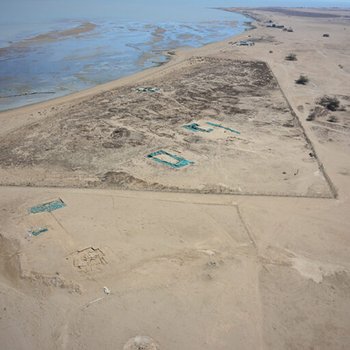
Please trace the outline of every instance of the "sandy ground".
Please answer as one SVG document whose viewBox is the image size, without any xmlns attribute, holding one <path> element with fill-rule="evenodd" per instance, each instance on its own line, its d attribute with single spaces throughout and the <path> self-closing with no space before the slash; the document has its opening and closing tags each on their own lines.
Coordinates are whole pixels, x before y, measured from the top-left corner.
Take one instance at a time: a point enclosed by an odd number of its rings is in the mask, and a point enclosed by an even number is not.
<svg viewBox="0 0 350 350">
<path fill-rule="evenodd" d="M 261 349 L 346 349 L 350 348 L 349 207 L 350 169 L 349 147 L 350 45 L 348 12 L 328 12 L 337 16 L 314 15 L 326 11 L 303 10 L 302 14 L 253 10 L 257 28 L 235 38 L 194 50 L 182 50 L 166 65 L 83 92 L 45 103 L 2 113 L 0 170 L 2 186 L 0 190 L 0 336 L 3 349 Z M 174 169 L 145 157 L 160 148 L 195 162 L 183 168 Z M 317 100 L 325 94 L 338 97 L 344 109 L 334 112 L 322 112 L 312 121 L 306 120 Z M 205 127 L 208 120 L 240 131 L 239 135 L 222 128 L 206 133 L 187 131 L 182 125 L 194 122 Z M 30 214 L 27 208 L 60 198 L 67 206 L 49 213 Z M 267 20 L 293 27 L 293 33 L 263 26 Z M 160 87 L 159 94 L 137 93 L 134 88 L 148 85 Z M 255 46 L 239 47 L 231 44 L 240 39 L 254 40 Z M 311 81 L 305 86 L 294 84 L 301 73 L 307 75 Z M 28 235 L 28 230 L 44 227 L 49 230 L 37 236 Z M 289 53 L 297 54 L 297 61 L 284 60 Z"/>
<path fill-rule="evenodd" d="M 156 86 L 159 91 L 151 93 L 137 91 L 137 86 L 128 86 L 95 95 L 92 99 L 86 100 L 46 117 L 45 122 L 23 126 L 3 137 L 0 141 L 1 184 L 6 185 L 109 187 L 129 189 L 144 189 L 193 192 L 280 195 L 293 195 L 317 197 L 332 197 L 331 191 L 310 144 L 306 138 L 297 119 L 288 105 L 271 71 L 264 62 L 197 57 L 186 61 L 158 78 L 142 83 L 148 86 Z M 146 156 L 159 150 L 191 160 L 191 165 L 175 170 Z M 198 124 L 202 129 L 196 132 L 183 127 L 192 123 Z"/>
</svg>

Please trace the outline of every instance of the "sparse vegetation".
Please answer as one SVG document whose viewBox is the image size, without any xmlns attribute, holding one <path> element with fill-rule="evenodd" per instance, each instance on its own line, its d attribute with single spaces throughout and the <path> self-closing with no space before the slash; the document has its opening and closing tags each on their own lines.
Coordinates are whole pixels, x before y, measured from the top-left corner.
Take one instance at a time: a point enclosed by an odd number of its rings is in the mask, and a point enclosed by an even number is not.
<svg viewBox="0 0 350 350">
<path fill-rule="evenodd" d="M 337 118 L 333 115 L 329 116 L 330 117 L 326 120 L 329 122 L 332 122 L 333 123 L 337 122 Z"/>
<path fill-rule="evenodd" d="M 296 84 L 305 85 L 309 82 L 309 78 L 306 76 L 302 75 L 301 74 L 297 80 L 295 80 L 295 82 Z"/>
<path fill-rule="evenodd" d="M 285 60 L 292 61 L 296 61 L 297 59 L 297 58 L 296 54 L 292 53 L 288 54 L 285 58 Z"/>
<path fill-rule="evenodd" d="M 311 121 L 315 120 L 316 116 L 316 112 L 315 111 L 311 111 L 309 115 L 308 115 L 306 119 L 307 121 Z"/>
<path fill-rule="evenodd" d="M 328 112 L 328 110 L 323 107 L 319 106 L 316 106 L 315 108 L 311 110 L 307 118 L 305 119 L 308 121 L 312 121 L 319 117 L 323 117 L 327 116 Z"/>
<path fill-rule="evenodd" d="M 317 105 L 318 104 L 326 108 L 331 111 L 337 111 L 340 105 L 340 101 L 335 97 L 332 97 L 325 95 L 317 101 Z"/>
</svg>

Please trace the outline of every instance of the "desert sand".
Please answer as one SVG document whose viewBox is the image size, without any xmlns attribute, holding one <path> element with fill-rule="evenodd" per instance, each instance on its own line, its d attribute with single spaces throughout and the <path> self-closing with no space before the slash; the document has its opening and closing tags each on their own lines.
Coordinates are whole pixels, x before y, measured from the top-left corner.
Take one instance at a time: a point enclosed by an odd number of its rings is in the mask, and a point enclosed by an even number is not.
<svg viewBox="0 0 350 350">
<path fill-rule="evenodd" d="M 1 349 L 310 349 L 348 349 L 350 345 L 350 137 L 350 42 L 349 11 L 306 9 L 270 9 L 233 9 L 253 16 L 255 28 L 233 38 L 197 49 L 178 50 L 167 64 L 98 87 L 44 103 L 0 113 L 0 329 Z M 316 105 L 323 95 L 337 97 L 341 106 L 333 112 Z M 65 204 L 53 211 L 35 212 L 34 206 L 53 201 Z M 302 74 L 310 78 L 307 85 L 299 85 L 294 82 Z M 294 31 L 266 27 L 268 23 L 282 24 Z M 239 40 L 253 41 L 253 46 L 237 46 Z M 291 52 L 297 56 L 295 62 L 284 59 Z M 315 119 L 308 117 L 316 109 Z"/>
</svg>

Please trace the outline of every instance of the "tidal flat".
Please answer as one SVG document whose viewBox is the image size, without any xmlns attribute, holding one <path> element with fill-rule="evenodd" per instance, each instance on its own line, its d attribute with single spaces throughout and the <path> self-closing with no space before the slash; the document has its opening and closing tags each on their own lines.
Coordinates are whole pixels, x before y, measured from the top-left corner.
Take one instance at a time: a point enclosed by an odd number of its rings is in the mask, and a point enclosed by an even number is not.
<svg viewBox="0 0 350 350">
<path fill-rule="evenodd" d="M 116 19 L 95 19 L 91 21 L 68 20 L 55 23 L 54 30 L 43 32 L 39 30 L 18 34 L 12 40 L 0 41 L 0 110 L 5 110 L 51 99 L 89 88 L 165 63 L 169 58 L 169 51 L 181 47 L 199 47 L 213 42 L 222 40 L 244 31 L 247 27 L 247 18 L 242 15 L 211 9 L 212 18 L 198 19 L 187 21 L 143 21 Z"/>
</svg>

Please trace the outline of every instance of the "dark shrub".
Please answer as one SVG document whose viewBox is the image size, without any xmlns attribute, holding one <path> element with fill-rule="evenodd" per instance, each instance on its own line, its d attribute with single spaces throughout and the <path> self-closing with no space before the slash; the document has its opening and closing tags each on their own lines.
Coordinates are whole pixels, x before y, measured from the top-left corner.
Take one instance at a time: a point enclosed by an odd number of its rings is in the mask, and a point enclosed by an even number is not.
<svg viewBox="0 0 350 350">
<path fill-rule="evenodd" d="M 292 53 L 288 54 L 285 58 L 285 60 L 292 61 L 296 61 L 297 59 L 297 58 L 296 54 Z"/>
<path fill-rule="evenodd" d="M 315 118 L 315 113 L 313 112 L 311 112 L 306 119 L 308 121 L 313 121 Z"/>
<path fill-rule="evenodd" d="M 306 85 L 309 82 L 309 78 L 307 76 L 301 75 L 300 76 L 296 81 L 295 80 L 296 84 Z"/>
<path fill-rule="evenodd" d="M 317 103 L 318 104 L 326 108 L 331 111 L 335 111 L 339 108 L 340 104 L 340 102 L 336 97 L 324 96 L 318 100 Z"/>
<path fill-rule="evenodd" d="M 333 123 L 337 122 L 337 118 L 333 115 L 329 116 L 330 117 L 326 120 L 329 122 L 332 122 Z"/>
<path fill-rule="evenodd" d="M 328 112 L 328 110 L 323 107 L 319 106 L 317 106 L 312 110 L 311 110 L 307 118 L 305 119 L 308 121 L 312 121 L 316 119 L 317 118 L 327 116 Z"/>
</svg>

